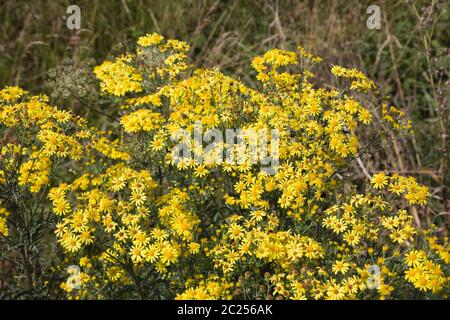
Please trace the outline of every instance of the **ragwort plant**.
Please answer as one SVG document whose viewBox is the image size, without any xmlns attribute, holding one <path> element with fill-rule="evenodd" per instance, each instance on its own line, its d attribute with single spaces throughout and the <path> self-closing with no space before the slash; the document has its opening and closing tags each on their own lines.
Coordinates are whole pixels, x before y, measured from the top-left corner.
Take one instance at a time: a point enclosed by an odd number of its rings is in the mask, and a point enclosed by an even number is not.
<svg viewBox="0 0 450 320">
<path fill-rule="evenodd" d="M 48 103 L 49 99 L 45 95 L 29 96 L 28 92 L 16 87 L 7 87 L 0 91 L 0 130 L 2 134 L 2 142 L 0 152 L 0 222 L 1 294 L 11 298 L 54 297 L 57 293 L 52 285 L 56 281 L 65 280 L 52 271 L 64 258 L 55 253 L 53 232 L 56 221 L 54 211 L 63 210 L 59 207 L 52 212 L 47 194 L 53 185 L 62 181 L 61 176 L 71 175 L 85 168 L 91 160 L 89 156 L 100 152 L 106 157 L 119 158 L 125 156 L 114 149 L 114 142 L 105 143 L 104 134 L 87 128 L 85 119 L 75 116 L 70 112 L 58 109 Z"/>
<path fill-rule="evenodd" d="M 416 227 L 411 211 L 426 206 L 430 191 L 411 177 L 378 172 L 371 175 L 365 170 L 368 181 L 361 186 L 349 179 L 358 167 L 352 165 L 356 160 L 364 171 L 360 156 L 366 149 L 360 146 L 358 131 L 376 127 L 377 139 L 384 139 L 383 130 L 388 127 L 406 135 L 412 128 L 402 113 L 378 95 L 376 85 L 359 70 L 332 65 L 331 71 L 340 81 L 342 88 L 319 87 L 313 69 L 322 60 L 299 47 L 295 52 L 274 49 L 254 59 L 252 65 L 261 84 L 259 89 L 253 89 L 215 69 L 193 69 L 186 58 L 189 47 L 185 42 L 165 39 L 156 33 L 139 38 L 136 52 L 125 54 L 94 68 L 103 97 L 111 99 L 120 111 L 120 126 L 112 126 L 113 134 L 86 127 L 86 121 L 67 112 L 51 109 L 45 120 L 30 118 L 27 124 L 22 122 L 24 109 L 21 89 L 8 87 L 1 92 L 0 122 L 3 130 L 14 127 L 17 134 L 25 130 L 29 136 L 2 146 L 0 187 L 6 190 L 13 187 L 31 195 L 43 194 L 51 203 L 50 210 L 43 199 L 38 204 L 56 220 L 54 229 L 63 257 L 53 269 L 63 276 L 69 264 L 81 267 L 79 288 L 62 278 L 59 289 L 70 299 L 136 298 L 147 299 L 372 299 L 447 298 L 450 254 L 447 236 L 436 233 L 434 226 L 424 230 Z M 248 156 L 235 163 L 220 161 L 223 149 L 234 154 L 243 151 L 218 142 L 211 151 L 203 143 L 188 142 L 203 162 L 190 158 L 179 159 L 173 151 L 180 142 L 175 137 L 180 130 L 194 134 L 196 121 L 206 129 L 276 129 L 279 133 L 276 171 L 270 175 Z M 3 241 L 12 241 L 14 221 L 23 213 L 14 205 L 15 193 L 2 193 L 0 228 Z M 50 169 L 60 158 L 65 160 L 58 186 L 49 181 Z M 68 134 L 63 127 L 72 121 L 77 123 L 77 133 Z M 373 96 L 374 105 L 363 107 L 361 96 Z M 12 153 L 26 155 L 17 159 Z"/>
</svg>

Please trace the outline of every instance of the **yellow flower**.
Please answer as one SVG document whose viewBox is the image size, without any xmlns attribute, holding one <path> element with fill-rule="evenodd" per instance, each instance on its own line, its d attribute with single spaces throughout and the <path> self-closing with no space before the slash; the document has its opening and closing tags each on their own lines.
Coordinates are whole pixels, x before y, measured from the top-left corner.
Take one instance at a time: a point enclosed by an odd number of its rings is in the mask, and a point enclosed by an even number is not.
<svg viewBox="0 0 450 320">
<path fill-rule="evenodd" d="M 379 173 L 377 174 L 376 174 L 372 177 L 371 182 L 375 189 L 381 189 L 383 188 L 387 185 L 388 181 L 388 179 L 384 173 Z"/>
<path fill-rule="evenodd" d="M 177 261 L 179 253 L 176 249 L 169 245 L 167 245 L 162 248 L 161 253 L 160 260 L 163 264 L 168 265 L 169 265 Z"/>
<path fill-rule="evenodd" d="M 81 249 L 81 242 L 77 237 L 72 235 L 68 235 L 63 241 L 62 243 L 65 249 L 70 252 L 75 252 Z"/>
<path fill-rule="evenodd" d="M 343 274 L 347 273 L 348 269 L 349 271 L 350 264 L 342 260 L 338 261 L 337 261 L 333 264 L 332 269 L 333 273 L 336 274 L 340 273 Z"/>
<path fill-rule="evenodd" d="M 235 240 L 239 240 L 243 235 L 243 228 L 239 225 L 234 223 L 229 226 L 228 232 L 231 238 L 231 239 Z"/>
<path fill-rule="evenodd" d="M 372 120 L 372 116 L 370 112 L 366 109 L 363 109 L 363 108 L 359 110 L 359 113 L 358 118 L 363 124 L 368 125 L 370 124 Z"/>
<path fill-rule="evenodd" d="M 157 258 L 159 257 L 160 251 L 156 245 L 151 245 L 146 248 L 145 248 L 143 253 L 144 259 L 148 262 L 152 263 L 156 261 Z"/>
<path fill-rule="evenodd" d="M 138 189 L 133 191 L 131 197 L 130 195 L 130 200 L 135 206 L 139 206 L 143 205 L 146 200 L 147 200 L 147 196 L 144 194 L 142 190 L 141 190 Z"/>
<path fill-rule="evenodd" d="M 130 255 L 133 262 L 137 264 L 138 263 L 142 262 L 144 259 L 144 249 L 140 246 L 135 245 L 131 248 L 130 253 Z"/>
<path fill-rule="evenodd" d="M 153 34 L 148 34 L 144 36 L 139 37 L 138 42 L 137 40 L 138 45 L 143 46 L 141 47 L 146 47 L 159 44 L 164 38 L 160 35 L 156 33 L 151 33 Z"/>
<path fill-rule="evenodd" d="M 59 199 L 54 202 L 53 212 L 57 215 L 63 215 L 69 212 L 70 210 L 70 204 L 64 199 Z"/>
<path fill-rule="evenodd" d="M 326 299 L 329 300 L 339 300 L 344 299 L 345 295 L 345 292 L 346 288 L 335 283 L 331 283 L 327 286 L 326 291 L 327 295 Z"/>
<path fill-rule="evenodd" d="M 344 238 L 344 239 L 348 244 L 352 246 L 356 246 L 360 241 L 360 237 L 353 231 L 349 231 L 345 233 Z"/>
<path fill-rule="evenodd" d="M 195 242 L 192 242 L 188 244 L 188 248 L 190 253 L 195 254 L 199 252 L 200 250 L 200 244 L 199 244 Z"/>
<path fill-rule="evenodd" d="M 416 266 L 420 264 L 424 257 L 424 252 L 422 251 L 412 250 L 407 254 L 405 256 L 405 262 L 406 262 L 408 266 Z"/>
<path fill-rule="evenodd" d="M 202 178 L 206 176 L 209 172 L 205 167 L 204 165 L 198 165 L 194 170 L 194 176 L 197 177 Z"/>
</svg>

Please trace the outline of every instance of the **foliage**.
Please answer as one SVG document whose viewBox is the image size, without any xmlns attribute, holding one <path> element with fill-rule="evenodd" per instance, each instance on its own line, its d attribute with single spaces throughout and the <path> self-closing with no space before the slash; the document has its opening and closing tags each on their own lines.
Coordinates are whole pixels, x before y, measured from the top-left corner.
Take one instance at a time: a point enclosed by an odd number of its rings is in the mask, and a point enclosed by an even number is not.
<svg viewBox="0 0 450 320">
<path fill-rule="evenodd" d="M 360 136 L 366 129 L 377 133 L 368 144 L 390 143 L 392 131 L 400 136 L 411 134 L 411 123 L 379 93 L 375 83 L 358 70 L 334 65 L 329 69 L 341 86 L 331 87 L 313 73 L 324 62 L 299 47 L 294 51 L 274 49 L 252 60 L 259 86 L 252 88 L 214 68 L 196 70 L 188 63 L 186 42 L 165 39 L 157 33 L 139 37 L 137 51 L 113 58 L 94 68 L 103 99 L 109 99 L 120 119 L 109 121 L 106 129 L 88 128 L 87 120 L 51 106 L 45 96 L 30 97 L 20 88 L 8 87 L 0 91 L 0 130 L 7 137 L 0 160 L 0 186 L 2 193 L 0 231 L 7 250 L 2 254 L 14 256 L 21 251 L 27 282 L 5 277 L 7 288 L 26 288 L 29 294 L 58 296 L 65 292 L 68 298 L 216 299 L 221 298 L 312 299 L 447 298 L 450 254 L 448 240 L 431 225 L 426 230 L 415 225 L 414 214 L 428 204 L 429 189 L 414 178 L 382 171 L 372 175 L 364 168 L 360 156 L 368 150 L 360 147 Z M 207 160 L 202 163 L 192 160 L 179 161 L 173 151 L 179 142 L 176 137 L 180 129 L 194 134 L 197 120 L 206 128 L 276 129 L 279 133 L 279 165 L 273 175 L 264 171 L 261 163 L 254 164 L 249 157 L 238 163 L 223 162 L 207 151 L 206 144 L 193 145 L 194 153 Z M 27 258 L 45 235 L 34 236 L 34 229 L 53 229 L 57 238 L 60 260 L 52 262 L 38 279 L 35 263 Z M 66 269 L 71 265 L 81 266 L 81 289 L 74 289 L 67 280 Z M 363 169 L 370 181 L 356 184 L 351 178 Z M 243 150 L 227 148 L 227 152 L 238 153 Z M 362 168 L 350 164 L 357 161 Z"/>
</svg>

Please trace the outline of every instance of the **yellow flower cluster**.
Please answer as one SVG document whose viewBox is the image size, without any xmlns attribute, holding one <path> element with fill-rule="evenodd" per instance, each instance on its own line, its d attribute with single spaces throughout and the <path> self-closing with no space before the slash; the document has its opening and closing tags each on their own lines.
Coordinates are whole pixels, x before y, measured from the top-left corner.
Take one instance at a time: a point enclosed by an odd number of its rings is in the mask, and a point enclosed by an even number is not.
<svg viewBox="0 0 450 320">
<path fill-rule="evenodd" d="M 112 159 L 128 159 L 128 154 L 119 150 L 116 142 L 108 140 L 102 132 L 87 129 L 85 119 L 75 116 L 70 112 L 62 110 L 48 104 L 48 96 L 38 96 L 24 97 L 25 90 L 7 88 L 0 91 L 1 96 L 8 95 L 8 99 L 0 104 L 0 125 L 13 130 L 18 133 L 15 138 L 11 137 L 11 141 L 2 146 L 0 162 L 0 185 L 5 182 L 7 175 L 12 179 L 17 179 L 19 186 L 26 186 L 33 193 L 39 192 L 43 186 L 48 185 L 50 176 L 56 165 L 64 159 L 78 161 L 88 156 L 90 152 L 95 150 Z M 17 172 L 15 170 L 16 166 L 20 166 Z M 16 92 L 15 96 L 10 92 Z"/>
<path fill-rule="evenodd" d="M 42 96 L 12 104 L 26 93 L 9 87 L 1 92 L 0 124 L 7 127 L 20 126 L 37 129 L 32 134 L 36 147 L 19 146 L 13 143 L 2 148 L 2 154 L 8 155 L 0 168 L 0 187 L 10 176 L 12 155 L 27 155 L 19 168 L 19 184 L 31 184 L 32 191 L 38 191 L 48 184 L 49 171 L 55 158 L 81 160 L 87 158 L 83 165 L 76 166 L 77 179 L 50 189 L 48 197 L 58 221 L 55 232 L 67 258 L 61 265 L 61 270 L 74 263 L 82 267 L 80 290 L 76 291 L 65 283 L 60 285 L 71 297 L 86 298 L 124 297 L 195 299 L 241 298 L 290 299 L 359 299 L 421 297 L 431 294 L 448 295 L 449 249 L 448 239 L 431 235 L 434 231 L 425 232 L 414 225 L 411 211 L 427 203 L 430 191 L 411 177 L 375 173 L 368 184 L 356 184 L 345 177 L 353 173 L 348 163 L 359 154 L 359 129 L 373 124 L 375 109 L 364 106 L 357 93 L 376 89 L 374 83 L 358 70 L 333 66 L 331 73 L 351 80 L 351 91 L 323 88 L 313 84 L 310 66 L 321 61 L 300 47 L 297 52 L 273 49 L 252 61 L 262 88 L 253 89 L 215 69 L 190 70 L 186 55 L 189 48 L 183 41 L 166 40 L 156 33 L 139 38 L 137 51 L 95 68 L 102 92 L 113 96 L 120 107 L 120 138 L 111 142 L 108 133 L 85 128 L 84 121 L 48 105 Z M 208 150 L 206 142 L 188 141 L 194 152 L 205 160 L 201 164 L 189 158 L 178 162 L 172 151 L 177 142 L 174 138 L 180 130 L 195 134 L 198 121 L 204 130 L 236 128 L 266 131 L 266 138 L 274 138 L 269 130 L 276 129 L 280 136 L 275 155 L 280 159 L 273 174 L 267 174 L 260 162 L 251 162 L 252 150 L 241 162 L 229 163 L 217 160 L 215 150 Z M 244 150 L 219 143 L 215 147 L 241 156 Z M 381 120 L 395 125 L 403 115 L 391 109 L 398 117 Z M 8 230 L 6 224 L 0 215 L 0 234 Z M 257 152 L 256 157 L 260 161 L 265 156 Z M 268 150 L 276 144 L 269 139 Z"/>
<path fill-rule="evenodd" d="M 140 131 L 150 131 L 158 129 L 164 120 L 160 113 L 151 111 L 146 109 L 141 109 L 126 115 L 121 118 L 121 123 L 124 129 L 128 133 L 136 133 Z"/>
<path fill-rule="evenodd" d="M 290 65 L 294 65 L 298 63 L 298 58 L 296 53 L 278 49 L 274 49 L 269 51 L 262 56 L 257 57 L 253 59 L 252 66 L 258 73 L 257 78 L 266 85 L 272 83 L 279 87 L 288 86 L 295 86 L 296 80 L 298 78 L 285 71 L 280 73 L 280 69 L 285 68 Z"/>
<path fill-rule="evenodd" d="M 388 187 L 389 191 L 397 196 L 404 195 L 404 198 L 407 199 L 410 204 L 417 204 L 424 205 L 428 202 L 429 194 L 429 187 L 421 185 L 416 181 L 414 177 L 403 177 L 396 174 L 388 176 L 384 173 L 377 173 L 372 177 L 371 182 L 374 188 L 378 189 L 382 189 Z"/>
<path fill-rule="evenodd" d="M 198 252 L 193 234 L 199 221 L 195 215 L 182 206 L 189 198 L 186 193 L 178 189 L 174 189 L 169 193 L 161 197 L 155 198 L 153 192 L 156 184 L 147 170 L 136 171 L 122 165 L 117 165 L 108 169 L 106 173 L 98 176 L 84 175 L 69 185 L 65 184 L 51 190 L 49 196 L 53 204 L 54 213 L 63 217 L 56 230 L 60 243 L 67 252 L 79 252 L 85 247 L 101 241 L 105 250 L 92 258 L 100 259 L 107 265 L 113 265 L 108 269 L 112 280 L 128 275 L 123 268 L 119 268 L 115 263 L 122 261 L 124 265 L 128 261 L 137 265 L 150 264 L 154 266 L 156 271 L 162 274 L 166 273 L 169 266 L 177 262 L 182 252 Z M 70 201 L 70 194 L 79 192 L 78 200 L 74 206 Z"/>
<path fill-rule="evenodd" d="M 405 113 L 402 111 L 393 106 L 388 107 L 387 103 L 383 103 L 381 111 L 383 116 L 383 120 L 387 123 L 391 125 L 394 129 L 399 130 L 412 131 L 412 124 L 411 120 L 409 120 L 405 121 Z"/>
<path fill-rule="evenodd" d="M 7 86 L 2 90 L 0 92 L 0 101 L 2 102 L 6 102 L 13 101 L 18 99 L 28 93 L 27 92 L 27 91 L 15 86 Z"/>
<path fill-rule="evenodd" d="M 405 274 L 405 279 L 413 284 L 415 288 L 424 291 L 430 290 L 434 293 L 441 291 L 448 281 L 440 265 L 427 258 L 426 252 L 419 250 L 411 250 L 405 257 L 405 263 L 409 266 Z M 447 258 L 447 264 L 448 262 L 448 256 Z M 446 255 L 448 255 L 447 251 Z"/>
<path fill-rule="evenodd" d="M 222 243 L 214 247 L 211 252 L 214 256 L 214 264 L 216 268 L 221 268 L 225 274 L 232 272 L 238 263 L 250 259 L 279 265 L 280 270 L 294 270 L 297 264 L 302 258 L 314 260 L 323 257 L 323 249 L 320 244 L 310 238 L 305 236 L 293 235 L 288 231 L 276 231 L 279 227 L 279 221 L 274 215 L 265 215 L 264 212 L 254 213 L 250 219 L 245 221 L 242 216 L 230 216 L 230 223 L 222 232 L 221 238 Z M 256 220 L 255 215 L 265 217 L 260 219 Z"/>
<path fill-rule="evenodd" d="M 156 33 L 151 33 L 153 34 L 148 34 L 144 36 L 139 37 L 137 43 L 139 46 L 146 47 L 154 45 L 158 45 L 164 38 L 164 37 Z"/>
<path fill-rule="evenodd" d="M 347 78 L 352 80 L 350 88 L 358 91 L 369 92 L 367 91 L 376 89 L 374 82 L 366 77 L 362 72 L 354 68 L 349 69 L 336 65 L 332 67 L 331 71 L 336 77 L 340 77 Z"/>
<path fill-rule="evenodd" d="M 4 208 L 0 208 L 0 235 L 7 237 L 9 233 L 8 227 L 7 224 L 7 217 L 8 217 L 10 213 Z"/>
<path fill-rule="evenodd" d="M 129 182 L 120 171 L 135 172 L 126 165 L 114 166 L 92 181 L 93 190 L 82 193 L 72 205 L 84 213 L 65 213 L 66 207 L 61 206 L 65 218 L 59 227 L 65 230 L 59 237 L 67 251 L 71 249 L 64 237 L 80 239 L 72 250 L 78 252 L 84 250 L 80 231 L 92 230 L 109 234 L 99 237 L 110 245 L 100 245 L 97 238 L 91 240 L 106 250 L 99 256 L 106 264 L 110 281 L 133 281 L 133 270 L 147 264 L 153 265 L 155 271 L 168 277 L 171 288 L 187 274 L 189 279 L 176 298 L 181 299 L 201 299 L 241 297 L 252 285 L 261 297 L 279 297 L 295 299 L 352 299 L 364 297 L 390 298 L 398 289 L 395 284 L 403 277 L 398 270 L 403 258 L 413 249 L 420 234 L 406 208 L 398 207 L 389 195 L 402 196 L 411 204 L 425 205 L 429 196 L 428 188 L 417 183 L 414 178 L 378 173 L 372 179 L 373 192 L 336 197 L 330 206 L 326 195 L 339 189 L 335 173 L 345 166 L 346 160 L 358 154 L 357 127 L 372 124 L 372 112 L 360 104 L 356 97 L 330 89 L 316 88 L 308 79 L 314 75 L 302 67 L 303 57 L 315 63 L 321 61 L 298 47 L 299 53 L 274 49 L 253 60 L 252 64 L 265 89 L 259 92 L 215 70 L 197 70 L 185 79 L 169 78 L 163 86 L 150 88 L 150 93 L 125 100 L 121 123 L 131 142 L 146 140 L 149 147 L 143 146 L 138 153 L 130 149 L 131 159 L 139 158 L 143 164 L 158 158 L 159 185 L 152 179 L 153 194 L 163 192 L 156 197 Z M 199 164 L 186 159 L 176 164 L 169 150 L 173 143 L 170 138 L 181 129 L 194 133 L 196 120 L 205 128 L 279 129 L 280 135 L 279 152 L 280 164 L 273 176 L 254 169 L 259 167 L 247 160 L 234 164 L 209 161 Z M 149 71 L 148 79 L 155 79 L 162 65 L 167 64 L 166 51 L 170 40 L 163 44 L 163 38 L 154 34 L 140 38 L 137 55 L 152 53 L 157 66 Z M 358 70 L 334 66 L 331 71 L 337 76 L 352 79 L 351 89 L 362 91 L 375 90 L 375 85 Z M 208 159 L 204 145 L 194 145 L 194 152 Z M 83 222 L 80 230 L 68 229 L 79 215 Z M 111 214 L 99 208 L 103 201 L 111 205 Z M 181 75 L 185 68 L 184 62 L 171 75 Z M 183 259 L 193 259 L 193 269 L 182 264 Z M 180 181 L 191 181 L 188 188 L 178 189 Z M 437 291 L 444 289 L 444 281 L 431 289 Z M 373 276 L 370 271 L 375 264 L 380 272 Z M 136 267 L 130 269 L 123 267 L 130 260 Z M 95 216 L 94 220 L 85 217 L 89 212 Z M 158 49 L 162 58 L 155 58 Z M 447 243 L 441 250 L 448 252 Z M 96 205 L 86 206 L 90 200 Z M 299 67 L 299 73 L 290 72 Z M 237 276 L 244 273 L 246 279 Z"/>
<path fill-rule="evenodd" d="M 85 127 L 85 120 L 74 116 L 69 112 L 58 109 L 48 104 L 48 98 L 44 96 L 23 97 L 24 90 L 7 88 L 0 91 L 0 95 L 9 97 L 0 104 L 0 125 L 16 130 L 20 134 L 13 140 L 2 147 L 0 163 L 0 183 L 5 179 L 5 175 L 14 176 L 15 167 L 19 165 L 17 181 L 19 185 L 29 187 L 32 192 L 39 192 L 44 185 L 49 184 L 49 176 L 55 159 L 68 158 L 76 160 L 80 159 L 83 153 L 82 138 L 82 131 Z M 80 131 L 75 133 L 76 129 Z"/>
<path fill-rule="evenodd" d="M 204 279 L 200 282 L 193 280 L 188 281 L 186 284 L 189 287 L 192 281 L 195 286 L 190 288 L 184 292 L 177 295 L 175 299 L 180 300 L 205 300 L 226 299 L 230 299 L 233 297 L 232 293 L 230 289 L 234 287 L 233 283 L 226 282 L 222 282 L 220 278 L 216 276 L 211 276 L 207 279 Z M 200 276 L 199 278 L 201 279 L 204 277 Z"/>
<path fill-rule="evenodd" d="M 306 51 L 303 47 L 299 46 L 298 45 L 297 49 L 302 57 L 303 57 L 312 61 L 316 63 L 322 62 L 324 60 L 321 57 L 315 56 L 312 54 Z"/>
<path fill-rule="evenodd" d="M 168 79 L 173 80 L 177 78 L 182 72 L 188 69 L 187 58 L 187 53 L 190 48 L 186 42 L 170 39 L 164 42 L 164 38 L 158 34 L 154 33 L 139 38 L 137 43 L 139 46 L 136 52 L 137 60 L 142 62 L 147 67 L 146 74 L 149 79 L 165 79 L 168 75 Z"/>
<path fill-rule="evenodd" d="M 117 96 L 122 96 L 129 92 L 142 92 L 142 75 L 137 72 L 136 68 L 135 68 L 129 64 L 134 57 L 131 55 L 126 55 L 116 59 L 114 62 L 106 61 L 101 65 L 94 68 L 94 73 L 101 82 L 100 84 L 102 92 L 105 92 Z"/>
</svg>

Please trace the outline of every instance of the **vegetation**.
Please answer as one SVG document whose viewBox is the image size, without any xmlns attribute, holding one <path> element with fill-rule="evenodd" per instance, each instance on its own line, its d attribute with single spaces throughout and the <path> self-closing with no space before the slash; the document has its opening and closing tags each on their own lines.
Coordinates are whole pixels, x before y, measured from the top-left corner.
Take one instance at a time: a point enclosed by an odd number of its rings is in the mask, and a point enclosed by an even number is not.
<svg viewBox="0 0 450 320">
<path fill-rule="evenodd" d="M 47 18 L 65 15 L 66 1 L 5 2 L 2 6 L 0 121 L 0 298 L 138 299 L 214 299 L 223 298 L 262 299 L 448 299 L 449 259 L 448 143 L 450 53 L 448 47 L 448 1 L 381 3 L 381 30 L 368 30 L 366 8 L 372 3 L 272 1 L 205 1 L 167 2 L 123 1 L 110 3 L 81 2 L 82 30 L 68 31 L 64 20 Z M 238 147 L 215 143 L 180 140 L 180 132 L 194 136 L 199 122 L 205 130 L 245 129 L 259 136 L 247 135 Z M 266 153 L 249 149 L 252 140 L 269 142 L 266 146 L 279 161 L 270 173 L 265 170 Z M 173 151 L 182 143 L 195 151 L 188 160 Z M 237 162 L 220 161 L 223 152 L 246 156 Z"/>
</svg>

